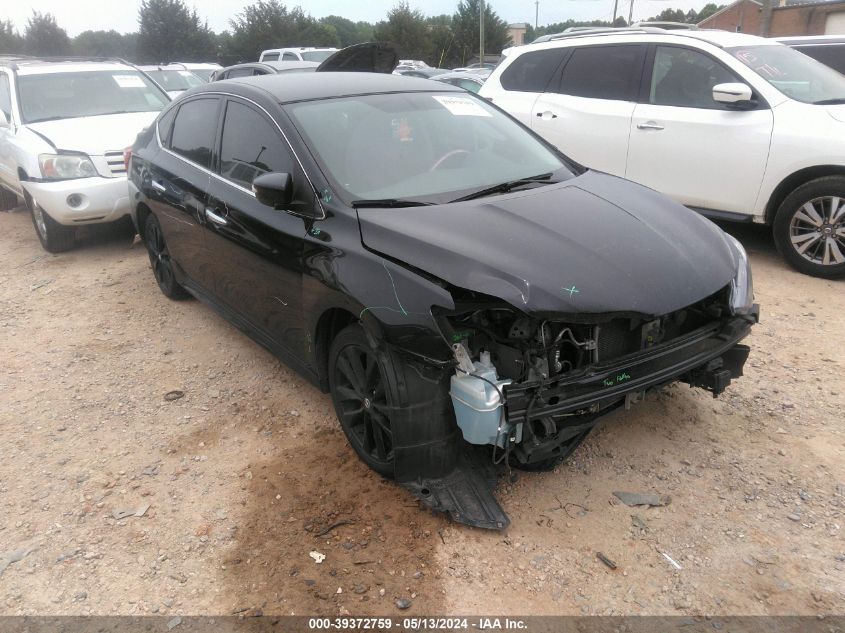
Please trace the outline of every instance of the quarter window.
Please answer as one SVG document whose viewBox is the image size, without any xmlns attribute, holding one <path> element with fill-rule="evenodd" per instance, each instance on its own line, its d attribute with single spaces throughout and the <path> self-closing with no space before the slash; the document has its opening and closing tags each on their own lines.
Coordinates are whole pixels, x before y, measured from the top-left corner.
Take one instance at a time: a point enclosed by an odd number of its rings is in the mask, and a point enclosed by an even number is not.
<svg viewBox="0 0 845 633">
<path fill-rule="evenodd" d="M 188 101 L 181 105 L 175 119 L 171 136 L 171 142 L 170 146 L 172 151 L 201 166 L 210 169 L 212 161 L 212 153 L 217 125 L 218 99 L 203 98 Z"/>
<path fill-rule="evenodd" d="M 620 45 L 616 46 L 595 46 L 575 48 L 563 71 L 558 92 L 562 94 L 590 98 L 611 100 L 634 101 L 642 70 L 643 47 L 639 45 Z"/>
<path fill-rule="evenodd" d="M 178 108 L 174 107 L 161 116 L 158 122 L 158 131 L 162 146 L 169 147 L 173 121 Z"/>
<path fill-rule="evenodd" d="M 677 47 L 658 46 L 656 50 L 650 89 L 650 103 L 660 105 L 714 109 L 726 109 L 726 106 L 713 100 L 712 89 L 716 84 L 739 82 L 743 82 L 716 60 L 705 54 L 692 49 Z"/>
<path fill-rule="evenodd" d="M 266 53 L 261 59 L 261 61 L 278 61 L 279 59 L 279 55 L 278 51 L 273 53 Z"/>
<path fill-rule="evenodd" d="M 287 145 L 280 137 L 274 126 L 263 116 L 250 107 L 235 101 L 228 101 L 222 135 L 220 157 L 220 172 L 223 177 L 245 188 L 250 188 L 254 179 L 260 175 L 273 172 L 286 173 L 293 173 L 293 159 Z"/>
<path fill-rule="evenodd" d="M 555 48 L 530 52 L 521 55 L 503 71 L 500 82 L 504 90 L 541 93 L 545 91 L 548 84 L 564 57 L 566 50 L 562 48 Z"/>
</svg>

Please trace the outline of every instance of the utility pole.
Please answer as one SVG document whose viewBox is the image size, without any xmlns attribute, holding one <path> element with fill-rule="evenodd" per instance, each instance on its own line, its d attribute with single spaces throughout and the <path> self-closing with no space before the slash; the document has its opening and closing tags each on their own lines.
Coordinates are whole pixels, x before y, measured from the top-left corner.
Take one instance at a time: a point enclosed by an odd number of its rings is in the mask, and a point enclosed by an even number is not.
<svg viewBox="0 0 845 633">
<path fill-rule="evenodd" d="M 617 17 L 618 7 L 618 0 L 614 0 L 614 5 L 613 16 L 612 20 L 611 25 L 614 25 Z"/>
<path fill-rule="evenodd" d="M 761 26 L 760 35 L 763 37 L 769 37 L 771 29 L 772 17 L 772 0 L 762 0 Z"/>
<path fill-rule="evenodd" d="M 484 52 L 485 48 L 484 37 L 484 28 L 485 6 L 484 0 L 479 0 L 479 16 L 480 20 L 479 33 L 479 63 L 483 65 L 484 61 Z"/>
<path fill-rule="evenodd" d="M 539 6 L 539 0 L 535 0 L 535 31 L 537 30 L 538 26 Z"/>
<path fill-rule="evenodd" d="M 630 26 L 632 22 L 633 18 L 634 2 L 634 0 L 630 0 L 629 16 L 628 21 L 628 26 Z"/>
</svg>

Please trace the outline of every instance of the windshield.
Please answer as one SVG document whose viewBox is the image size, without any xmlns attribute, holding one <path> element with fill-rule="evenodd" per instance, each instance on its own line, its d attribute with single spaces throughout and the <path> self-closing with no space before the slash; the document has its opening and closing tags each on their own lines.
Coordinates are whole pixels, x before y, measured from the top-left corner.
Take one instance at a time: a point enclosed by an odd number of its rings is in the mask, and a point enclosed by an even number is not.
<svg viewBox="0 0 845 633">
<path fill-rule="evenodd" d="M 786 46 L 780 45 L 762 45 L 746 47 L 733 47 L 726 50 L 787 96 L 801 102 L 818 104 L 845 101 L 845 76 L 813 59 Z"/>
<path fill-rule="evenodd" d="M 207 69 L 193 69 L 189 72 L 198 77 L 205 82 L 209 82 L 213 73 L 215 69 L 211 68 Z M 196 85 L 195 83 L 191 85 Z"/>
<path fill-rule="evenodd" d="M 203 85 L 204 81 L 191 72 L 186 70 L 153 70 L 147 72 L 155 81 L 167 91 L 185 91 L 192 87 Z"/>
<path fill-rule="evenodd" d="M 318 161 L 343 192 L 347 201 L 393 199 L 443 203 L 467 193 L 505 182 L 549 174 L 557 181 L 573 174 L 558 155 L 508 117 L 477 97 L 463 93 L 397 93 L 347 97 L 291 104 L 286 108 Z"/>
<path fill-rule="evenodd" d="M 40 121 L 133 112 L 146 112 L 159 111 L 171 100 L 146 77 L 134 70 L 50 73 L 19 76 L 19 94 L 22 119 L 26 124 Z"/>
<path fill-rule="evenodd" d="M 328 58 L 336 52 L 335 50 L 320 50 L 318 51 L 303 51 L 300 53 L 303 61 L 317 62 L 321 62 Z"/>
</svg>

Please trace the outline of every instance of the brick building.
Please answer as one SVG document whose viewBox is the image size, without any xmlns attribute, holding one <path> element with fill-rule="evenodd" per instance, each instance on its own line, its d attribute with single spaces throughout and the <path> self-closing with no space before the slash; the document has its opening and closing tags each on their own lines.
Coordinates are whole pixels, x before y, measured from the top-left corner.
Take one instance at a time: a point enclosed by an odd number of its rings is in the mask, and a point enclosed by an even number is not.
<svg viewBox="0 0 845 633">
<path fill-rule="evenodd" d="M 797 2 L 793 0 L 780 0 L 779 4 L 773 7 L 770 36 L 774 37 L 833 34 L 845 34 L 845 0 L 832 0 L 817 2 Z M 698 27 L 734 31 L 757 35 L 761 34 L 761 23 L 762 3 L 757 0 L 737 0 L 731 4 L 699 23 Z"/>
</svg>

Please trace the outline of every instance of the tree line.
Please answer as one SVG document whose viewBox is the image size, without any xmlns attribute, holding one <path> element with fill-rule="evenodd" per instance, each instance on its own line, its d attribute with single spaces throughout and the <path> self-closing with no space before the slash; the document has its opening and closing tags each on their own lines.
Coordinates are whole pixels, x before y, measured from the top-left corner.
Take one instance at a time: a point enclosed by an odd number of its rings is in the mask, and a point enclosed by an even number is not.
<svg viewBox="0 0 845 633">
<path fill-rule="evenodd" d="M 0 54 L 65 55 L 119 57 L 138 63 L 154 63 L 170 61 L 216 61 L 225 64 L 257 60 L 262 50 L 286 46 L 320 46 L 340 48 L 364 41 L 384 41 L 396 44 L 404 58 L 421 59 L 434 66 L 455 67 L 477 59 L 479 51 L 480 0 L 459 0 L 454 14 L 428 16 L 411 8 L 406 0 L 400 0 L 379 23 L 355 22 L 336 14 L 316 19 L 298 7 L 289 8 L 279 0 L 257 0 L 230 19 L 228 30 L 216 34 L 194 9 L 189 8 L 184 0 L 142 0 L 139 11 L 137 32 L 121 34 L 114 30 L 87 30 L 71 39 L 51 13 L 33 12 L 21 33 L 10 20 L 0 20 Z M 484 12 L 485 54 L 497 54 L 510 44 L 507 24 L 487 3 Z M 700 21 L 720 8 L 711 2 L 699 12 L 668 9 L 651 19 L 689 22 Z M 562 31 L 571 26 L 611 26 L 607 21 L 581 22 L 571 20 L 534 29 L 529 26 L 526 36 L 526 43 L 541 35 Z M 624 18 L 617 18 L 614 26 L 626 26 Z"/>
</svg>

